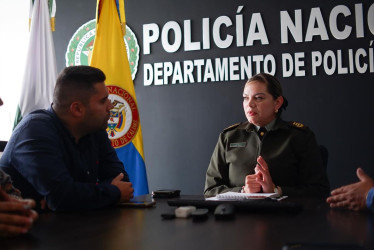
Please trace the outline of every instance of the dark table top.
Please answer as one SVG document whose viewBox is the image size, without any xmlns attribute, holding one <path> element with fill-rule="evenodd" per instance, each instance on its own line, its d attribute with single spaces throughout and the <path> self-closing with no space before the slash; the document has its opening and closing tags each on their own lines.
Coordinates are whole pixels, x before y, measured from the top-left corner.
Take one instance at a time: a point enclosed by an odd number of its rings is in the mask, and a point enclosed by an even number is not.
<svg viewBox="0 0 374 250">
<path fill-rule="evenodd" d="M 49 213 L 41 214 L 39 219 L 28 234 L 11 238 L 0 238 L 0 249 L 160 249 L 194 249 L 281 249 L 286 242 L 320 243 L 331 246 L 336 245 L 360 246 L 364 249 L 374 249 L 374 215 L 367 212 L 355 212 L 330 209 L 324 200 L 308 199 L 295 199 L 287 198 L 286 201 L 295 201 L 303 204 L 303 211 L 295 213 L 288 213 L 250 212 L 240 211 L 236 213 L 235 219 L 228 221 L 216 221 L 211 210 L 208 219 L 201 222 L 196 222 L 190 219 L 163 220 L 160 214 L 170 209 L 166 199 L 156 199 L 156 206 L 152 208 L 135 208 L 115 207 L 101 210 L 66 213 Z M 182 196 L 182 198 L 196 198 L 196 196 Z M 142 199 L 149 199 L 151 196 L 143 196 Z M 341 249 L 353 249 L 351 247 Z"/>
</svg>

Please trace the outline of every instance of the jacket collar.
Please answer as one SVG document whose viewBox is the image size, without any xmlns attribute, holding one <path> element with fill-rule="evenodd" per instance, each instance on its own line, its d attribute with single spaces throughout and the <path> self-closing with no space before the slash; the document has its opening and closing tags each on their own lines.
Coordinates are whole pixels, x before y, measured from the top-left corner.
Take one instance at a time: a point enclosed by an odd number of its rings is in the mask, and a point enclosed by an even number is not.
<svg viewBox="0 0 374 250">
<path fill-rule="evenodd" d="M 272 129 L 270 130 L 272 131 L 280 129 L 284 129 L 288 128 L 288 123 L 284 121 L 281 118 L 277 118 L 277 119 Z M 252 131 L 256 132 L 256 126 L 254 124 L 250 123 L 247 121 L 248 122 L 244 122 L 238 126 L 240 127 L 238 128 L 246 130 L 248 132 L 252 132 Z"/>
</svg>

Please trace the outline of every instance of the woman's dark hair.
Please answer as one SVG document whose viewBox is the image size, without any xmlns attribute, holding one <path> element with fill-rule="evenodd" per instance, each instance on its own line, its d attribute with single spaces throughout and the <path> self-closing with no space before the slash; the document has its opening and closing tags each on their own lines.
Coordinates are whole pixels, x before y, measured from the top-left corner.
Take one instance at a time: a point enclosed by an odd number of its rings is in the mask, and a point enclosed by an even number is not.
<svg viewBox="0 0 374 250">
<path fill-rule="evenodd" d="M 246 84 L 254 81 L 258 81 L 264 83 L 267 87 L 267 91 L 272 95 L 274 99 L 276 99 L 280 96 L 282 96 L 284 100 L 282 105 L 278 111 L 277 115 L 280 116 L 282 112 L 282 110 L 286 110 L 286 108 L 288 105 L 288 101 L 283 95 L 283 91 L 280 82 L 273 76 L 269 74 L 265 73 L 259 73 L 249 79 Z"/>
</svg>

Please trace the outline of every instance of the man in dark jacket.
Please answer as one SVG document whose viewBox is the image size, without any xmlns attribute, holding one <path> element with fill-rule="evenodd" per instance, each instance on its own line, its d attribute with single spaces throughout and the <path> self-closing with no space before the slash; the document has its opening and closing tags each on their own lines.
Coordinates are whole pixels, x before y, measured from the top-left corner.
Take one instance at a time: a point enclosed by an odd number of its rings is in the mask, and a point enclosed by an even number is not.
<svg viewBox="0 0 374 250">
<path fill-rule="evenodd" d="M 0 160 L 0 167 L 12 177 L 15 186 L 20 189 L 24 197 L 33 199 L 40 203 L 42 208 L 45 204 L 53 211 L 93 209 L 105 207 L 121 202 L 128 201 L 133 195 L 133 189 L 123 165 L 111 144 L 106 132 L 110 111 L 114 107 L 108 97 L 108 92 L 104 82 L 106 77 L 101 70 L 87 66 L 73 66 L 64 69 L 60 74 L 56 82 L 52 106 L 46 110 L 37 110 L 24 117 L 13 133 Z"/>
</svg>

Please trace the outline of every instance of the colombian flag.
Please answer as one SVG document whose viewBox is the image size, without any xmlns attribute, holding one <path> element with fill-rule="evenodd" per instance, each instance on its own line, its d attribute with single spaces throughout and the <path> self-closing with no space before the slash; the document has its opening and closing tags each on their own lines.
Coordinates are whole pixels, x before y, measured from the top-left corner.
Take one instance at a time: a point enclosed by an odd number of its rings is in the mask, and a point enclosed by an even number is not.
<svg viewBox="0 0 374 250">
<path fill-rule="evenodd" d="M 124 1 L 106 0 L 97 0 L 96 27 L 96 34 L 91 59 L 90 65 L 100 69 L 106 74 L 106 84 L 109 92 L 109 96 L 114 106 L 108 124 L 107 132 L 113 146 L 116 150 L 119 159 L 123 162 L 134 188 L 134 196 L 148 194 L 148 187 L 144 157 L 141 128 L 135 92 L 128 60 L 125 44 L 123 38 L 126 31 L 125 18 Z"/>
</svg>

